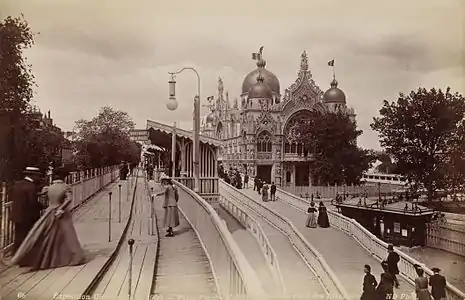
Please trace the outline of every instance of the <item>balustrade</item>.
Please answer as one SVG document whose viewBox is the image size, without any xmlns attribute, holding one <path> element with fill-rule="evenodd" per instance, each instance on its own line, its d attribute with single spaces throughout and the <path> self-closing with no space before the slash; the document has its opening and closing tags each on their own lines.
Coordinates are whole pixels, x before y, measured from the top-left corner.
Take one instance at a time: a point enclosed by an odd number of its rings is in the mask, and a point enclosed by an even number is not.
<svg viewBox="0 0 465 300">
<path fill-rule="evenodd" d="M 249 299 L 266 299 L 267 295 L 262 288 L 259 280 L 255 272 L 248 262 L 225 225 L 211 205 L 190 189 L 174 179 L 174 183 L 178 186 L 180 195 L 179 208 L 194 230 L 204 249 L 213 271 L 215 278 L 219 294 L 225 299 L 240 298 L 245 296 Z"/>
<path fill-rule="evenodd" d="M 218 177 L 201 177 L 200 180 L 199 194 L 205 195 L 212 194 L 218 194 Z M 192 190 L 194 190 L 194 188 L 195 182 L 193 177 L 175 177 L 174 180 L 176 180 Z"/>
<path fill-rule="evenodd" d="M 328 294 L 335 297 L 342 297 L 342 299 L 350 299 L 345 289 L 339 281 L 337 277 L 319 252 L 309 244 L 305 238 L 288 219 L 276 213 L 261 203 L 257 202 L 250 198 L 239 190 L 221 180 L 220 181 L 220 195 L 234 195 L 228 199 L 240 205 L 245 205 L 248 207 L 282 232 L 286 234 L 292 243 L 294 248 L 301 254 L 318 278 Z"/>
<path fill-rule="evenodd" d="M 71 209 L 73 210 L 80 206 L 88 199 L 97 193 L 107 185 L 119 178 L 119 166 L 113 166 L 96 169 L 72 173 L 64 180 L 71 186 L 72 196 Z M 8 198 L 8 191 L 7 184 L 3 182 L 1 190 L 0 199 L 1 216 L 0 223 L 1 227 L 0 238 L 0 249 L 3 251 L 8 251 L 12 246 L 14 239 L 14 223 L 10 220 L 12 203 Z"/>
<path fill-rule="evenodd" d="M 283 280 L 278 261 L 275 253 L 272 247 L 261 226 L 255 219 L 250 216 L 236 204 L 229 199 L 236 197 L 234 195 L 228 193 L 228 196 L 220 195 L 219 202 L 220 206 L 224 208 L 228 212 L 246 228 L 249 233 L 256 239 L 269 266 L 274 279 L 276 284 L 278 284 L 280 292 L 285 295 L 286 291 Z"/>
<path fill-rule="evenodd" d="M 331 226 L 340 229 L 353 237 L 363 247 L 376 258 L 380 261 L 384 260 L 388 254 L 387 248 L 388 244 L 378 238 L 357 222 L 342 215 L 334 211 L 328 210 L 328 215 Z M 397 251 L 400 257 L 398 265 L 401 275 L 411 283 L 413 284 L 417 275 L 414 265 L 420 265 L 423 269 L 427 277 L 432 276 L 433 272 L 425 265 L 419 262 L 401 251 Z M 276 194 L 279 200 L 286 202 L 295 207 L 305 212 L 310 205 L 310 201 L 296 196 L 280 189 L 278 189 Z M 461 300 L 465 299 L 465 294 L 449 283 L 447 283 L 446 294 L 447 292 L 447 299 L 454 300 Z"/>
</svg>

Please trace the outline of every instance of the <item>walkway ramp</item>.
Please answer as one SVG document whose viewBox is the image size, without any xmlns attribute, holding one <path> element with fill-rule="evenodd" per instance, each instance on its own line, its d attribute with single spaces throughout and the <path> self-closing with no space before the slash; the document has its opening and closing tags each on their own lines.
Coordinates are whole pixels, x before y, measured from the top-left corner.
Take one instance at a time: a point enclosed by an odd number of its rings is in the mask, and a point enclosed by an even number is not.
<svg viewBox="0 0 465 300">
<path fill-rule="evenodd" d="M 316 248 L 323 256 L 328 264 L 336 274 L 345 288 L 351 298 L 355 298 L 360 297 L 362 291 L 363 275 L 364 277 L 363 269 L 365 264 L 371 265 L 373 274 L 379 281 L 379 275 L 382 270 L 379 261 L 368 253 L 358 242 L 340 230 L 333 228 L 307 228 L 305 225 L 306 217 L 306 213 L 280 201 L 266 202 L 262 202 L 259 194 L 251 189 L 241 190 L 255 201 L 262 203 L 274 211 L 290 220 L 299 231 L 303 234 L 310 244 Z M 400 289 L 394 290 L 398 294 L 410 295 L 414 287 L 404 280 L 399 275 Z"/>
<path fill-rule="evenodd" d="M 225 221 L 228 229 L 243 253 L 244 253 L 247 260 L 259 277 L 262 287 L 269 295 L 276 295 L 279 291 L 279 284 L 276 283 L 270 268 L 256 239 L 238 220 L 222 207 L 218 207 L 217 212 L 221 219 Z"/>
<path fill-rule="evenodd" d="M 59 299 L 63 294 L 78 299 L 89 286 L 97 275 L 111 259 L 128 221 L 131 209 L 133 189 L 132 179 L 111 184 L 96 195 L 73 213 L 73 221 L 81 244 L 85 251 L 88 262 L 79 266 L 65 267 L 34 272 L 29 271 L 29 268 L 20 268 L 15 266 L 0 273 L 0 299 L 33 299 L 42 300 Z M 111 242 L 109 238 L 109 191 L 113 196 L 111 208 L 112 217 L 111 222 Z M 121 184 L 121 223 L 119 219 L 119 184 Z"/>
<path fill-rule="evenodd" d="M 244 202 L 240 203 L 238 198 L 236 204 L 249 215 L 259 222 L 275 253 L 280 266 L 282 276 L 286 290 L 284 295 L 289 297 L 293 296 L 297 299 L 302 298 L 322 298 L 326 297 L 326 293 L 318 279 L 306 263 L 303 258 L 293 246 L 287 235 L 273 226 L 271 221 L 248 205 Z M 233 197 L 225 190 L 223 185 L 220 185 L 220 193 L 222 197 Z"/>
<path fill-rule="evenodd" d="M 164 210 L 162 206 L 163 201 L 163 197 L 156 197 L 154 204 L 158 230 L 160 239 L 152 294 L 156 297 L 164 297 L 161 299 L 168 299 L 178 297 L 204 297 L 207 299 L 217 299 L 217 294 L 214 276 L 207 256 L 196 234 L 181 212 L 180 213 L 180 226 L 175 229 L 175 237 L 165 237 L 166 232 L 163 224 Z M 193 201 L 183 193 L 185 192 L 180 190 L 179 205 L 185 207 L 189 205 L 185 202 Z M 149 188 L 154 187 L 154 193 L 160 192 L 160 186 L 150 181 Z"/>
</svg>

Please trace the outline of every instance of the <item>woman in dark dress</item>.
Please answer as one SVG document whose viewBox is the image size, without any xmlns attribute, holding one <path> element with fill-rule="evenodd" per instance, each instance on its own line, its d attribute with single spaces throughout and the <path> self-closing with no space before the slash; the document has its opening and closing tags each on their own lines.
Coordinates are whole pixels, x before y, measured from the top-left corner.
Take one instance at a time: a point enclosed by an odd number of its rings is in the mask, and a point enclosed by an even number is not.
<svg viewBox="0 0 465 300">
<path fill-rule="evenodd" d="M 322 201 L 321 201 L 319 205 L 318 223 L 319 227 L 323 228 L 327 228 L 330 227 L 329 220 L 326 207 L 325 206 Z"/>
<path fill-rule="evenodd" d="M 383 271 L 383 272 L 380 277 L 380 281 L 376 289 L 377 299 L 382 300 L 391 300 L 395 298 L 393 298 L 394 280 L 394 275 L 388 272 L 388 265 L 386 261 L 383 261 L 381 264 Z"/>
<path fill-rule="evenodd" d="M 376 300 L 376 288 L 378 283 L 377 282 L 375 278 L 371 273 L 371 267 L 370 265 L 366 265 L 365 264 L 364 269 L 365 274 L 363 284 L 363 292 L 361 296 L 360 300 Z"/>
</svg>

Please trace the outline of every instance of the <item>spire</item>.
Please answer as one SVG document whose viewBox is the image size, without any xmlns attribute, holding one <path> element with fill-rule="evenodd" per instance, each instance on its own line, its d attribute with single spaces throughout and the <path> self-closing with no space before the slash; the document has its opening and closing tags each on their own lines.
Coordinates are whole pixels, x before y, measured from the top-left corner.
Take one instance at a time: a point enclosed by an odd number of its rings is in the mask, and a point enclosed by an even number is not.
<svg viewBox="0 0 465 300">
<path fill-rule="evenodd" d="M 334 77 L 332 81 L 330 84 L 331 88 L 336 88 L 338 86 L 338 82 Z"/>
<path fill-rule="evenodd" d="M 257 83 L 263 83 L 264 81 L 264 77 L 261 75 L 261 71 L 259 71 L 259 73 L 257 77 Z"/>
<path fill-rule="evenodd" d="M 308 69 L 308 59 L 306 51 L 303 51 L 302 55 L 301 53 L 301 70 L 303 71 L 307 71 Z"/>
</svg>

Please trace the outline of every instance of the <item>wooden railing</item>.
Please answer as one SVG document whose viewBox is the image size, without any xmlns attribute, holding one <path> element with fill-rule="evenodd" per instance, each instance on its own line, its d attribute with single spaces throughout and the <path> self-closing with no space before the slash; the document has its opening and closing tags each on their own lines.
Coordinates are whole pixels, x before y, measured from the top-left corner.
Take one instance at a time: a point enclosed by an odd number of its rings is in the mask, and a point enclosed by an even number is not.
<svg viewBox="0 0 465 300">
<path fill-rule="evenodd" d="M 218 177 L 201 177 L 200 180 L 199 194 L 206 195 L 218 195 Z M 181 183 L 187 187 L 192 190 L 194 190 L 195 182 L 193 177 L 175 177 L 173 179 Z"/>
<path fill-rule="evenodd" d="M 229 231 L 212 206 L 197 194 L 186 186 L 175 180 L 173 181 L 178 187 L 180 198 L 178 205 L 181 212 L 194 230 L 207 256 L 213 271 L 219 293 L 223 299 L 240 299 L 245 296 L 249 299 L 266 299 L 267 295 L 262 288 L 256 273 L 250 265 Z"/>
<path fill-rule="evenodd" d="M 66 182 L 71 186 L 72 192 L 72 201 L 71 205 L 72 209 L 75 209 L 102 189 L 109 184 L 119 178 L 119 166 L 111 166 L 113 167 L 108 167 L 73 173 L 66 178 Z M 3 182 L 1 190 L 0 199 L 1 216 L 0 223 L 1 227 L 0 238 L 0 251 L 7 252 L 11 247 L 14 241 L 14 223 L 10 220 L 12 204 L 8 197 L 8 191 L 7 184 Z"/>
<path fill-rule="evenodd" d="M 323 257 L 305 238 L 290 220 L 278 214 L 261 203 L 254 200 L 244 194 L 241 190 L 237 189 L 220 179 L 220 187 L 221 195 L 227 194 L 236 196 L 233 199 L 232 197 L 228 200 L 235 202 L 239 201 L 239 205 L 245 205 L 266 220 L 275 227 L 286 235 L 291 242 L 293 247 L 303 256 L 308 266 L 319 280 L 327 294 L 333 297 L 343 299 L 350 299 L 347 292 Z"/>
<path fill-rule="evenodd" d="M 329 219 L 331 226 L 341 230 L 345 232 L 351 236 L 372 255 L 380 261 L 385 260 L 388 254 L 387 248 L 388 244 L 378 238 L 353 219 L 350 219 L 334 211 L 328 210 Z M 413 284 L 415 279 L 418 277 L 416 272 L 415 265 L 420 265 L 423 269 L 428 277 L 433 275 L 433 272 L 425 265 L 414 259 L 401 251 L 397 250 L 400 257 L 400 260 L 398 265 L 401 275 L 408 281 Z M 305 212 L 310 205 L 310 201 L 296 196 L 280 189 L 278 189 L 276 193 L 278 200 L 285 202 L 298 209 Z M 465 299 L 465 294 L 449 283 L 447 283 L 446 294 L 447 292 L 447 299 L 454 300 L 461 300 Z"/>
<path fill-rule="evenodd" d="M 228 195 L 220 195 L 219 202 L 220 206 L 222 207 L 238 221 L 257 241 L 270 269 L 272 275 L 275 283 L 278 285 L 278 289 L 282 295 L 286 295 L 286 290 L 279 264 L 275 253 L 270 243 L 261 226 L 254 218 L 250 216 L 242 209 L 237 205 L 237 201 L 230 201 L 236 197 L 234 194 L 228 193 Z"/>
</svg>

